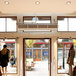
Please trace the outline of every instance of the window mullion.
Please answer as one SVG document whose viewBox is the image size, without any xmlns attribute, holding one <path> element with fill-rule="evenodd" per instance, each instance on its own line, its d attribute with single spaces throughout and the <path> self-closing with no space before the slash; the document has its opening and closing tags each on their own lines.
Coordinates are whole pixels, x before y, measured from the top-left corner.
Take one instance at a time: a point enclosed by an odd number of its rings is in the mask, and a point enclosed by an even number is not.
<svg viewBox="0 0 76 76">
<path fill-rule="evenodd" d="M 5 32 L 7 32 L 7 18 L 5 18 Z"/>
<path fill-rule="evenodd" d="M 67 31 L 69 31 L 69 18 L 67 18 Z"/>
</svg>

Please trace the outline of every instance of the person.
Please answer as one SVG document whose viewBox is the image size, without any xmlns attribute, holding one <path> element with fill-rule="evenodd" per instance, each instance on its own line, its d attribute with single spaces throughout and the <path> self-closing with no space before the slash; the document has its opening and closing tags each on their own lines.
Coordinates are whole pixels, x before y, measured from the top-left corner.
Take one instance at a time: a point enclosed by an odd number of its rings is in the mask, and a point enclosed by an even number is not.
<svg viewBox="0 0 76 76">
<path fill-rule="evenodd" d="M 1 65 L 1 50 L 0 53 L 0 76 L 2 76 Z"/>
<path fill-rule="evenodd" d="M 67 64 L 69 64 L 69 75 L 72 76 L 73 75 L 72 72 L 72 65 L 74 65 L 74 58 L 75 54 L 74 45 L 72 44 L 68 54 L 68 57 Z"/>
<path fill-rule="evenodd" d="M 0 52 L 0 67 L 1 65 L 1 50 Z"/>
<path fill-rule="evenodd" d="M 4 75 L 4 67 L 5 69 L 5 73 L 7 76 L 6 71 L 7 73 L 7 68 L 9 60 L 9 50 L 7 49 L 7 45 L 4 45 L 2 50 L 1 51 L 1 61 L 2 71 Z"/>
<path fill-rule="evenodd" d="M 15 64 L 15 59 L 12 55 L 10 61 L 10 62 L 12 66 Z"/>
</svg>

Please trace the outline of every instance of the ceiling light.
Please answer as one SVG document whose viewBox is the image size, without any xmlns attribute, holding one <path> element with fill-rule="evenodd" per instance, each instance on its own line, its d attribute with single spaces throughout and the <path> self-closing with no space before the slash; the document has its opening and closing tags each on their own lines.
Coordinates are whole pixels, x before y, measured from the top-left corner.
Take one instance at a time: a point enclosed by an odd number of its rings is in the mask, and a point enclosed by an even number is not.
<svg viewBox="0 0 76 76">
<path fill-rule="evenodd" d="M 38 1 L 36 1 L 35 4 L 38 5 L 41 3 Z"/>
<path fill-rule="evenodd" d="M 71 1 L 67 1 L 66 4 L 69 4 L 67 5 L 71 4 Z"/>
<path fill-rule="evenodd" d="M 10 3 L 7 1 L 3 2 L 7 5 Z"/>
</svg>

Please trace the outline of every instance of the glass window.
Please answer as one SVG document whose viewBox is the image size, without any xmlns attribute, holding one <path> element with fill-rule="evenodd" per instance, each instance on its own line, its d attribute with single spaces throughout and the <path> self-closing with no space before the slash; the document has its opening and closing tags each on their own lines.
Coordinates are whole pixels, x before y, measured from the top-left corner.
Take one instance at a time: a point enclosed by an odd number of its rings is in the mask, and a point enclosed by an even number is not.
<svg viewBox="0 0 76 76">
<path fill-rule="evenodd" d="M 13 18 L 7 18 L 7 31 L 9 32 L 13 31 L 11 32 L 16 31 L 16 20 Z"/>
<path fill-rule="evenodd" d="M 50 25 L 50 20 L 40 20 L 36 21 L 36 23 L 49 23 Z"/>
<path fill-rule="evenodd" d="M 33 22 L 32 18 L 34 18 L 29 16 L 30 17 L 26 17 L 28 16 L 24 17 L 24 23 L 32 23 Z"/>
<path fill-rule="evenodd" d="M 35 16 L 37 17 L 30 16 L 32 17 L 28 16 L 30 17 L 24 17 L 24 23 L 35 23 L 40 24 L 44 23 L 48 24 L 46 23 L 50 24 L 51 23 L 50 20 L 51 22 L 51 17 L 49 16 L 44 16 L 40 17 L 42 16 Z"/>
<path fill-rule="evenodd" d="M 16 40 L 14 39 L 4 39 L 6 40 L 0 39 L 0 49 L 2 52 L 3 46 L 3 45 L 7 45 L 7 49 L 9 49 L 9 60 L 7 68 L 7 73 L 13 73 L 11 74 L 16 73 L 17 73 L 17 64 L 18 66 L 17 61 L 17 55 L 16 44 Z"/>
<path fill-rule="evenodd" d="M 76 18 L 69 18 L 69 31 L 76 31 Z"/>
<path fill-rule="evenodd" d="M 67 64 L 68 54 L 69 53 L 69 50 L 72 44 L 74 45 L 74 49 L 76 53 L 76 48 L 75 48 L 76 47 L 76 39 L 58 39 L 58 48 L 57 49 L 58 50 L 58 53 L 57 53 L 58 54 L 57 56 L 58 56 L 58 65 L 57 65 L 58 67 L 57 67 L 58 73 L 63 73 L 64 74 L 64 73 L 68 73 L 69 72 L 69 65 Z M 74 58 L 74 67 L 76 62 L 76 56 L 75 56 L 75 58 Z M 76 54 L 75 55 L 76 55 Z"/>
<path fill-rule="evenodd" d="M 0 32 L 5 32 L 5 18 L 0 18 Z"/>
<path fill-rule="evenodd" d="M 16 32 L 16 21 L 17 19 L 13 17 L 14 18 L 0 18 L 0 32 Z"/>
<path fill-rule="evenodd" d="M 62 19 L 64 20 L 58 20 L 58 31 L 67 31 L 67 18 Z"/>
<path fill-rule="evenodd" d="M 76 31 L 76 18 L 64 17 L 59 17 L 58 20 L 58 31 Z"/>
</svg>

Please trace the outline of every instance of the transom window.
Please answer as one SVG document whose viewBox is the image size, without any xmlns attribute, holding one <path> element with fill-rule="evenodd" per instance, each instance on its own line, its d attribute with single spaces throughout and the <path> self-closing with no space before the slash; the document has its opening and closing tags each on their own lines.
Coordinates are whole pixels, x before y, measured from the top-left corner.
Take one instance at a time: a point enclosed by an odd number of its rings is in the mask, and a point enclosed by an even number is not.
<svg viewBox="0 0 76 76">
<path fill-rule="evenodd" d="M 76 31 L 76 18 L 74 17 L 60 17 L 59 15 L 58 20 L 58 31 Z"/>
<path fill-rule="evenodd" d="M 49 16 L 25 16 L 24 19 L 24 23 L 36 23 L 40 24 L 44 23 L 48 24 L 46 23 L 50 24 L 51 23 L 50 20 L 51 22 L 51 17 Z"/>
<path fill-rule="evenodd" d="M 0 17 L 0 32 L 16 32 L 16 24 L 17 18 L 15 17 Z"/>
</svg>

